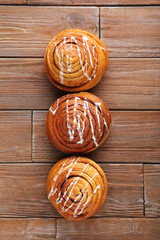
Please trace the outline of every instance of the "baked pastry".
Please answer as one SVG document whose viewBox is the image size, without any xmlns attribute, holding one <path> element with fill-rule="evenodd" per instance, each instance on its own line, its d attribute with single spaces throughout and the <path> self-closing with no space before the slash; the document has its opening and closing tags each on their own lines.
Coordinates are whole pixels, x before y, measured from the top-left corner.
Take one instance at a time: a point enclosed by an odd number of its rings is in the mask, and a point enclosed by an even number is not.
<svg viewBox="0 0 160 240">
<path fill-rule="evenodd" d="M 44 59 L 44 63 L 45 71 L 49 80 L 57 87 L 63 90 L 72 92 L 83 91 L 91 88 L 95 86 L 101 79 L 108 66 L 108 55 L 106 46 L 103 43 L 98 37 L 91 33 L 83 30 L 75 29 L 70 29 L 61 32 L 54 37 L 50 42 L 46 50 Z"/>
<path fill-rule="evenodd" d="M 86 153 L 92 151 L 102 144 L 108 136 L 110 132 L 111 128 L 111 116 L 109 111 L 103 101 L 94 95 L 90 93 L 84 92 L 74 94 L 69 94 L 57 99 L 57 101 L 53 103 L 48 112 L 46 120 L 46 130 L 49 138 L 54 145 L 59 149 L 64 152 L 69 153 Z"/>
<path fill-rule="evenodd" d="M 99 165 L 93 161 L 85 157 L 67 157 L 57 162 L 52 168 L 48 176 L 47 183 L 47 192 L 48 198 L 59 213 L 66 218 L 72 220 L 81 220 L 89 217 L 96 213 L 102 206 L 106 198 L 107 194 L 107 182 L 105 174 Z"/>
</svg>

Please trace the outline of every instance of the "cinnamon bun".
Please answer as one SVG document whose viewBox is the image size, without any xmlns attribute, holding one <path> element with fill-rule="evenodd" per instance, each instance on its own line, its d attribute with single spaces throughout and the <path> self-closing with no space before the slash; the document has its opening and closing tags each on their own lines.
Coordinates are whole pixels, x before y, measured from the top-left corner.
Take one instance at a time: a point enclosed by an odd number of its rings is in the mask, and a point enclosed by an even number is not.
<svg viewBox="0 0 160 240">
<path fill-rule="evenodd" d="M 49 80 L 57 87 L 63 90 L 73 92 L 82 91 L 87 90 L 95 86 L 101 79 L 108 66 L 108 54 L 106 46 L 103 43 L 98 37 L 91 33 L 83 30 L 75 29 L 70 29 L 62 32 L 56 35 L 50 42 L 46 50 L 44 61 L 44 66 L 46 74 Z"/>
<path fill-rule="evenodd" d="M 101 99 L 90 93 L 84 92 L 74 94 L 69 94 L 62 97 L 58 99 L 53 103 L 48 112 L 46 120 L 46 130 L 49 138 L 54 145 L 59 149 L 64 152 L 69 153 L 86 153 L 92 151 L 102 144 L 106 139 L 108 137 L 111 130 L 111 117 L 110 113 L 108 109 Z"/>
<path fill-rule="evenodd" d="M 105 174 L 99 165 L 93 161 L 85 157 L 68 157 L 59 161 L 54 165 L 50 171 L 47 181 L 47 192 L 48 198 L 52 204 L 60 214 L 66 218 L 71 220 L 78 221 L 89 217 L 96 213 L 103 205 L 107 195 L 107 191 L 108 187 L 106 178 Z"/>
</svg>

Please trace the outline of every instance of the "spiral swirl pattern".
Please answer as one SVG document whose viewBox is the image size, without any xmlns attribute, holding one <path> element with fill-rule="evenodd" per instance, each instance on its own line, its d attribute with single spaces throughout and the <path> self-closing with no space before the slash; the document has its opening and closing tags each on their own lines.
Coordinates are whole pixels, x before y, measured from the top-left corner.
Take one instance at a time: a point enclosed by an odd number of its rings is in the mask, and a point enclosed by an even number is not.
<svg viewBox="0 0 160 240">
<path fill-rule="evenodd" d="M 108 136 L 110 132 L 111 128 L 111 115 L 103 101 L 94 95 L 86 92 L 83 92 L 75 94 L 69 94 L 62 97 L 52 104 L 48 112 L 46 120 L 46 128 L 49 138 L 54 145 L 59 149 L 64 152 L 69 153 L 84 153 L 92 151 L 102 144 Z"/>
<path fill-rule="evenodd" d="M 63 216 L 71 220 L 79 220 L 90 217 L 98 211 L 102 206 L 106 198 L 107 194 L 107 181 L 104 173 L 100 166 L 91 160 L 87 158 L 83 157 L 69 157 L 63 159 L 56 163 L 49 173 L 47 183 L 47 194 L 49 199 L 58 212 Z"/>
<path fill-rule="evenodd" d="M 45 54 L 44 63 L 45 70 L 48 78 L 55 86 L 63 90 L 70 91 L 80 91 L 89 89 L 96 85 L 99 82 L 108 66 L 108 55 L 107 50 L 105 46 L 100 39 L 93 34 L 82 30 L 74 29 L 66 30 L 56 35 L 51 41 L 48 46 Z"/>
</svg>

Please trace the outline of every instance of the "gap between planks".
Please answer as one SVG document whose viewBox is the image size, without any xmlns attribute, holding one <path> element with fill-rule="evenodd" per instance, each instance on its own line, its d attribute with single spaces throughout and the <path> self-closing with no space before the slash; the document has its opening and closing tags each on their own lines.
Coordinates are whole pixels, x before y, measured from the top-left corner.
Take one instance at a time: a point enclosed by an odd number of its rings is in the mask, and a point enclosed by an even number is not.
<svg viewBox="0 0 160 240">
<path fill-rule="evenodd" d="M 99 5 L 93 4 L 85 5 L 81 4 L 83 5 L 75 5 L 77 4 L 71 5 L 61 5 L 55 4 L 57 5 L 47 4 L 32 4 L 26 3 L 18 4 L 0 3 L 0 6 L 14 6 L 12 7 L 21 6 L 26 6 L 33 7 L 31 6 L 37 7 L 41 7 L 39 6 L 46 7 L 44 6 L 49 7 L 59 7 L 63 8 L 68 7 L 83 7 L 87 8 L 94 7 L 112 7 L 114 8 L 119 7 L 123 8 L 136 7 L 134 8 L 141 7 L 159 7 L 160 5 L 160 4 L 146 4 L 132 5 L 134 4 L 130 5 L 113 4 L 103 5 L 105 4 Z"/>
</svg>

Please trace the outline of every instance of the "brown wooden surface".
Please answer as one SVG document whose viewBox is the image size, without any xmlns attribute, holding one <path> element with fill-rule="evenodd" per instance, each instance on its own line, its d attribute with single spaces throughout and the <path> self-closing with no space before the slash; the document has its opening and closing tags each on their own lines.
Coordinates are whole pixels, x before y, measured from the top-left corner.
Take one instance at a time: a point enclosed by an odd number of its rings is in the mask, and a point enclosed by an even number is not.
<svg viewBox="0 0 160 240">
<path fill-rule="evenodd" d="M 121 59 L 110 59 L 108 68 L 103 78 L 99 84 L 91 90 L 92 93 L 100 97 L 107 105 L 110 109 L 160 109 L 160 100 L 159 102 L 160 94 L 160 60 L 156 58 L 151 59 L 147 58 L 139 59 L 140 58 L 133 59 L 131 58 L 125 59 L 119 58 Z M 0 109 L 48 109 L 55 99 L 66 93 L 61 91 L 57 91 L 48 80 L 44 72 L 43 62 L 43 58 L 0 58 L 0 64 L 1 72 L 0 79 L 1 83 L 0 88 L 0 102 L 1 100 Z"/>
<path fill-rule="evenodd" d="M 150 219 L 144 218 L 140 219 L 134 218 L 104 218 L 100 219 L 89 219 L 81 222 L 81 225 L 77 222 L 73 223 L 64 219 L 57 219 L 57 240 L 67 240 L 65 239 L 74 240 L 80 240 L 78 239 L 84 240 L 88 239 L 89 240 L 98 240 L 96 239 L 102 240 L 106 239 L 113 240 L 121 239 L 126 240 L 134 240 L 132 239 L 141 240 L 159 240 L 160 219 Z M 89 234 L 93 232 L 95 234 Z"/>
<path fill-rule="evenodd" d="M 99 9 L 94 7 L 88 8 L 78 7 L 80 8 L 73 8 L 67 7 L 62 10 L 60 7 L 42 7 L 14 6 L 0 6 L 0 26 L 4 29 L 0 34 L 1 41 L 0 46 L 0 56 L 18 56 L 22 57 L 26 56 L 39 57 L 43 57 L 45 52 L 46 47 L 55 34 L 65 29 L 72 28 L 78 28 L 87 30 L 94 33 L 98 35 L 98 23 L 99 19 L 98 15 L 99 13 Z"/>
<path fill-rule="evenodd" d="M 144 5 L 156 4 L 160 4 L 160 0 L 97 0 L 99 1 L 95 0 L 27 0 L 28 4 L 34 4 L 41 5 L 39 4 L 46 5 L 97 5 L 95 6 L 102 5 L 141 5 L 146 4 Z"/>
<path fill-rule="evenodd" d="M 144 7 L 135 8 L 133 7 L 128 8 L 100 8 L 101 20 L 101 38 L 108 48 L 110 57 L 160 57 L 160 49 L 159 45 L 160 39 L 160 23 L 159 19 L 160 15 L 160 9 L 158 6 L 157 8 L 153 7 L 148 8 Z"/>
<path fill-rule="evenodd" d="M 26 162 L 24 161 L 30 162 L 31 160 L 31 111 L 0 111 L 0 162 Z"/>
<path fill-rule="evenodd" d="M 160 215 L 160 165 L 153 164 L 155 165 L 145 165 L 144 168 L 144 178 L 145 196 L 145 216 L 148 217 L 159 217 Z"/>
<path fill-rule="evenodd" d="M 32 219 L 8 218 L 1 218 L 0 221 L 0 239 L 3 240 L 25 240 L 23 239 L 32 240 L 55 240 L 55 219 L 47 219 L 43 218 L 39 219 Z"/>
<path fill-rule="evenodd" d="M 0 4 L 26 4 L 27 2 L 27 0 L 0 0 Z"/>
<path fill-rule="evenodd" d="M 58 240 L 85 240 L 104 239 L 115 240 L 119 239 L 128 240 L 159 240 L 160 232 L 160 115 L 160 20 L 160 0 L 44 0 L 0 0 L 0 121 L 0 240 L 22 240 L 39 240 L 43 239 Z M 101 82 L 90 91 L 102 99 L 111 111 L 113 125 L 111 134 L 107 141 L 95 151 L 86 155 L 100 164 L 106 175 L 109 184 L 108 197 L 103 207 L 96 215 L 89 219 L 77 223 L 66 220 L 59 215 L 49 202 L 46 196 L 46 179 L 50 169 L 57 160 L 66 155 L 53 147 L 48 139 L 45 130 L 45 120 L 47 109 L 56 99 L 66 93 L 56 89 L 46 78 L 43 66 L 43 58 L 46 47 L 53 36 L 57 33 L 68 28 L 76 28 L 85 29 L 96 34 L 103 40 L 109 51 L 109 66 Z"/>
<path fill-rule="evenodd" d="M 37 164 L 31 163 L 29 164 L 0 164 L 0 172 L 1 176 L 0 181 L 0 188 L 3 193 L 0 197 L 0 217 L 53 217 L 60 216 L 56 211 L 48 200 L 46 194 L 46 181 L 49 171 L 54 164 Z M 108 196 L 107 200 L 101 209 L 96 215 L 100 217 L 109 216 L 139 216 L 139 217 L 143 216 L 143 170 L 141 164 L 100 164 L 106 174 L 108 181 L 109 187 Z"/>
<path fill-rule="evenodd" d="M 160 112 L 147 111 L 143 112 L 135 111 L 111 111 L 112 121 L 112 130 L 110 135 L 107 141 L 101 145 L 98 149 L 91 153 L 86 155 L 97 162 L 159 162 L 160 151 L 159 147 L 160 143 L 160 137 L 159 139 L 160 129 Z M 54 162 L 66 155 L 65 154 L 56 149 L 50 142 L 48 139 L 45 128 L 45 122 L 47 111 L 33 111 L 33 148 L 32 157 L 33 161 L 38 162 Z"/>
</svg>

